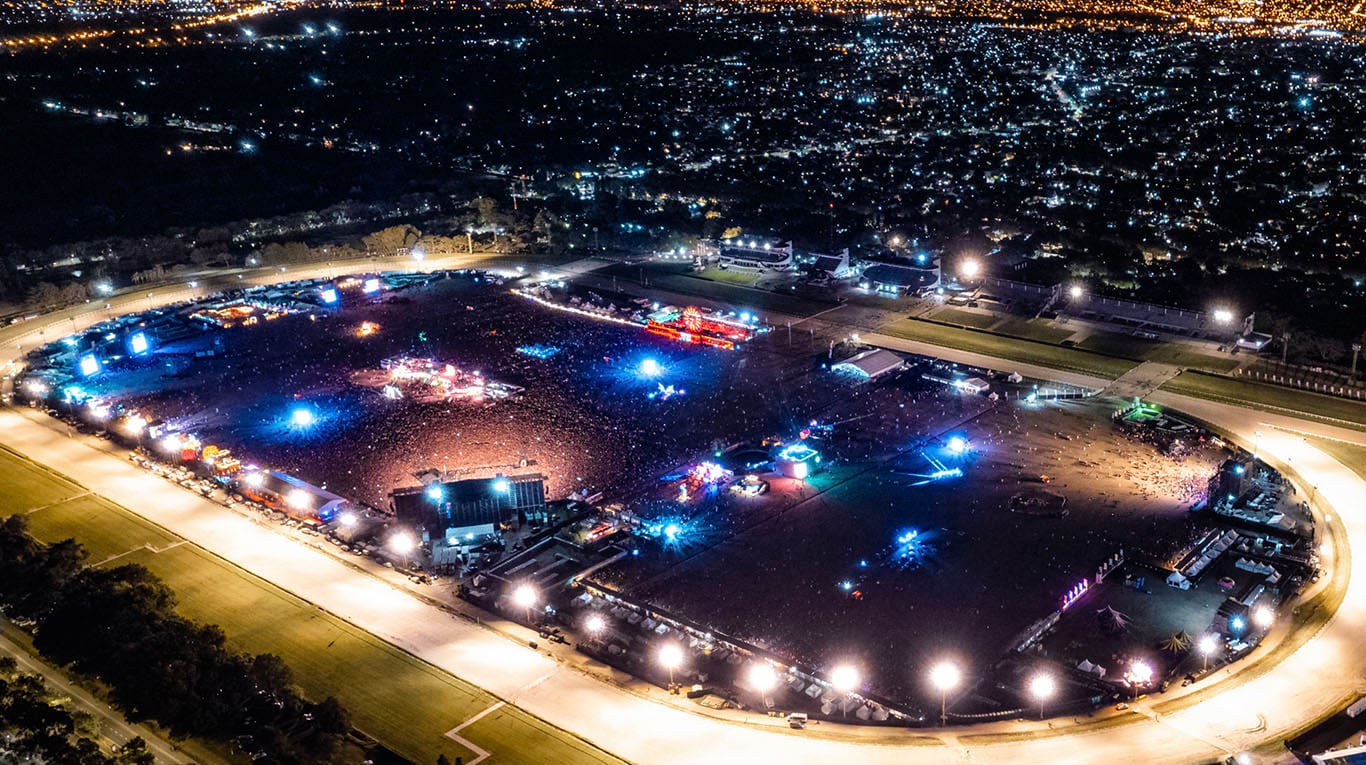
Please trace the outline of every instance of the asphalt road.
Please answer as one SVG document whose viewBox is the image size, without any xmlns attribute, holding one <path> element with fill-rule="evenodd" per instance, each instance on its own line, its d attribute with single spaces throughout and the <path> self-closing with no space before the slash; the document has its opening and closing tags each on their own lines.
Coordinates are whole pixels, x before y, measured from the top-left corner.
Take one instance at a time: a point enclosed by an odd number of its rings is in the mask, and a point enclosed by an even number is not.
<svg viewBox="0 0 1366 765">
<path fill-rule="evenodd" d="M 1184 705 L 1174 693 L 1141 701 L 1119 721 L 1012 722 L 953 728 L 943 733 L 824 724 L 796 733 L 765 717 L 703 713 L 599 681 L 495 632 L 457 619 L 395 587 L 301 545 L 120 460 L 10 411 L 0 413 L 1 441 L 220 556 L 494 694 L 627 760 L 644 763 L 818 762 L 899 763 L 1189 763 L 1223 758 L 1276 740 L 1366 691 L 1366 652 L 1358 650 L 1366 620 L 1366 555 L 1352 556 L 1349 565 L 1327 554 L 1329 585 L 1345 589 L 1339 612 L 1297 651 L 1273 665 L 1243 662 L 1181 693 L 1198 694 L 1199 704 Z M 1309 485 L 1347 543 L 1366 541 L 1366 513 L 1360 509 L 1366 481 L 1301 438 L 1302 432 L 1362 444 L 1364 434 L 1224 404 L 1158 392 L 1151 399 L 1197 416 L 1244 444 Z M 950 349 L 932 347 L 934 355 L 1050 379 L 1085 384 L 1090 381 L 1001 360 L 967 357 Z M 0 333 L 6 353 L 15 346 Z"/>
</svg>

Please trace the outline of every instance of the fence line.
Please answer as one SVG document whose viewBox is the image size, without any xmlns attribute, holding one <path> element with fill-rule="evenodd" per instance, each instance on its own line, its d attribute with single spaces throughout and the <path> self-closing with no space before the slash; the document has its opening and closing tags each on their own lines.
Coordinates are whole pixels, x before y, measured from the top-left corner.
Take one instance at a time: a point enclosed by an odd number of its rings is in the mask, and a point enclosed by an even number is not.
<svg viewBox="0 0 1366 765">
<path fill-rule="evenodd" d="M 1316 392 L 1324 394 L 1357 400 L 1366 400 L 1366 390 L 1347 384 L 1334 384 L 1314 382 L 1309 381 L 1287 375 L 1269 374 L 1252 370 L 1235 370 L 1235 376 Z"/>
</svg>

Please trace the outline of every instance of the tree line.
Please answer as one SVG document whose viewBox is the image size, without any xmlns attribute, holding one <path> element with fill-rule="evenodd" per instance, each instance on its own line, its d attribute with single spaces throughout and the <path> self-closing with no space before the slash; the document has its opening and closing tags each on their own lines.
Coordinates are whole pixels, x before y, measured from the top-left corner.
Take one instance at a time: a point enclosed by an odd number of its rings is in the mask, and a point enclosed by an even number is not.
<svg viewBox="0 0 1366 765">
<path fill-rule="evenodd" d="M 273 654 L 246 655 L 226 648 L 224 633 L 217 627 L 197 624 L 177 615 L 175 594 L 147 568 L 134 564 L 105 569 L 86 565 L 86 551 L 72 539 L 45 546 L 30 535 L 26 516 L 14 515 L 0 523 L 0 605 L 11 617 L 34 620 L 34 646 L 48 660 L 98 679 L 110 688 L 112 702 L 132 721 L 155 721 L 175 737 L 197 737 L 226 741 L 250 736 L 247 746 L 279 763 L 322 763 L 335 761 L 343 750 L 350 727 L 348 711 L 332 696 L 316 704 L 305 700 L 295 688 L 290 668 Z"/>
<path fill-rule="evenodd" d="M 141 737 L 128 741 L 112 756 L 104 756 L 95 737 L 98 725 L 90 715 L 72 711 L 46 687 L 41 676 L 18 672 L 16 661 L 10 657 L 0 657 L 0 762 L 37 762 L 66 763 L 73 765 L 154 765 L 154 757 Z"/>
</svg>

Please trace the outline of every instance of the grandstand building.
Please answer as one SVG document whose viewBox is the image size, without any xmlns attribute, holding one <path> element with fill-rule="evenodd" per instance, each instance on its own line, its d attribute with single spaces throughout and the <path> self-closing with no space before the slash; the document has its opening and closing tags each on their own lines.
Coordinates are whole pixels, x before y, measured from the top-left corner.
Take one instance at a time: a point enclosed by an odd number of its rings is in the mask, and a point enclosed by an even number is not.
<svg viewBox="0 0 1366 765">
<path fill-rule="evenodd" d="M 747 239 L 738 238 L 723 241 L 719 243 L 718 263 L 721 268 L 761 272 L 766 271 L 790 271 L 794 263 L 792 244 L 782 240 L 751 238 Z"/>
<path fill-rule="evenodd" d="M 1196 311 L 1111 297 L 1083 293 L 1070 299 L 1062 311 L 1078 317 L 1132 328 L 1137 334 L 1157 339 L 1160 333 L 1191 337 L 1232 337 L 1251 333 L 1251 316 L 1235 318 L 1232 314 L 1220 318 L 1218 310 L 1212 315 L 1204 311 Z M 1061 285 L 1057 289 L 1061 295 Z"/>
<path fill-rule="evenodd" d="M 923 296 L 934 292 L 940 285 L 940 266 L 938 258 L 925 255 L 921 255 L 914 259 L 904 258 L 888 258 L 871 262 L 863 270 L 860 280 L 860 286 L 880 293 Z"/>
<path fill-rule="evenodd" d="M 815 255 L 813 262 L 807 266 L 807 273 L 812 277 L 831 279 L 844 279 L 854 275 L 854 271 L 850 264 L 849 251 L 846 247 L 836 254 L 829 255 L 823 254 Z"/>
</svg>

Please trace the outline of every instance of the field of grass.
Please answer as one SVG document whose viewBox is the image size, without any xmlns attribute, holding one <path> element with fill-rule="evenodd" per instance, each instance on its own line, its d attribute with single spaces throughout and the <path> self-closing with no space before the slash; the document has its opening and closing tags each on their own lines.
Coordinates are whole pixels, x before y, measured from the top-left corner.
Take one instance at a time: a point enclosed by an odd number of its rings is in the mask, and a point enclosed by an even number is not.
<svg viewBox="0 0 1366 765">
<path fill-rule="evenodd" d="M 696 278 L 723 283 L 739 285 L 748 287 L 754 285 L 762 276 L 754 273 L 721 269 L 716 267 L 709 267 L 702 272 L 688 272 L 684 274 Z"/>
<path fill-rule="evenodd" d="M 1011 316 L 1006 318 L 994 327 L 992 331 L 1002 334 L 1018 337 L 1044 343 L 1058 343 L 1071 337 L 1076 332 L 1064 327 L 1060 327 L 1051 321 L 1043 319 L 1028 319 L 1016 316 Z"/>
<path fill-rule="evenodd" d="M 147 545 L 160 550 L 180 540 L 158 527 L 97 496 L 86 495 L 78 498 L 53 504 L 29 515 L 31 532 L 35 537 L 48 542 L 69 538 L 79 539 L 89 554 L 88 563 L 95 566 L 110 558 Z"/>
<path fill-rule="evenodd" d="M 948 307 L 944 307 L 934 312 L 930 317 L 936 321 L 979 329 L 988 329 L 999 321 L 999 317 L 989 314 L 979 313 Z"/>
<path fill-rule="evenodd" d="M 1360 429 L 1366 429 L 1366 404 L 1294 389 L 1237 380 L 1196 372 L 1184 372 L 1161 386 L 1163 391 L 1254 407 L 1288 410 L 1315 418 L 1330 418 Z"/>
<path fill-rule="evenodd" d="M 1105 356 L 1081 350 L 937 324 L 913 319 L 902 319 L 882 327 L 880 331 L 895 336 L 1052 368 L 1074 371 L 1114 380 L 1136 366 L 1139 362 Z"/>
<path fill-rule="evenodd" d="M 1182 367 L 1217 373 L 1226 373 L 1236 368 L 1239 364 L 1239 360 L 1231 356 L 1205 354 L 1179 345 L 1164 343 L 1159 343 L 1143 355 L 1144 359 Z"/>
<path fill-rule="evenodd" d="M 45 543 L 73 537 L 88 548 L 92 564 L 119 554 L 116 564 L 141 563 L 157 574 L 177 593 L 179 611 L 189 619 L 222 627 L 232 648 L 253 653 L 275 652 L 291 667 L 305 695 L 316 700 L 334 694 L 351 712 L 355 726 L 414 763 L 433 763 L 439 755 L 470 760 L 475 755 L 443 734 L 498 701 L 484 691 L 428 664 L 242 570 L 191 544 L 172 545 L 182 540 L 117 505 L 91 495 L 63 501 L 81 488 L 0 448 L 0 506 L 11 512 L 44 505 L 29 515 L 33 534 Z M 618 763 L 616 759 L 514 707 L 505 706 L 460 733 L 503 763 Z M 24 498 L 22 503 L 9 501 L 11 496 Z"/>
<path fill-rule="evenodd" d="M 70 498 L 85 492 L 77 484 L 52 474 L 24 460 L 16 458 L 7 452 L 0 451 L 0 455 L 7 457 L 0 465 L 0 499 L 4 499 L 0 507 L 9 512 L 23 512 Z"/>
<path fill-rule="evenodd" d="M 1239 358 L 1226 355 L 1214 355 L 1203 353 L 1181 344 L 1160 342 L 1112 332 L 1094 332 L 1078 343 L 1078 347 L 1100 353 L 1158 362 L 1213 372 L 1227 372 L 1239 366 Z"/>
</svg>

